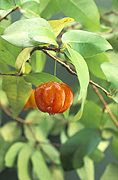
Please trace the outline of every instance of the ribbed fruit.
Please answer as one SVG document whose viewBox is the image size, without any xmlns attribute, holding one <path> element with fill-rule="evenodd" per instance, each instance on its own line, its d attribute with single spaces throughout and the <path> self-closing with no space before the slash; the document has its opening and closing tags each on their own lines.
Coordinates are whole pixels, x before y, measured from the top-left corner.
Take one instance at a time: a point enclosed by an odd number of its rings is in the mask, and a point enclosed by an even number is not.
<svg viewBox="0 0 118 180">
<path fill-rule="evenodd" d="M 42 84 L 37 87 L 35 91 L 35 99 L 37 106 L 40 111 L 50 113 L 48 114 L 62 113 L 66 111 L 72 104 L 73 100 L 73 93 L 70 87 L 66 84 L 62 82 L 49 81 L 47 82 Z"/>
</svg>

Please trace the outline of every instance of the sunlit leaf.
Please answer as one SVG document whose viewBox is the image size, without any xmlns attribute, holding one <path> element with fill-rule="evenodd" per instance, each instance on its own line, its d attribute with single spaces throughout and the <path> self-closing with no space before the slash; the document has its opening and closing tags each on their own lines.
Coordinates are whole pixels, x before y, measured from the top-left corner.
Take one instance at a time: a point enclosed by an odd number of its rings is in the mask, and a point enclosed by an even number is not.
<svg viewBox="0 0 118 180">
<path fill-rule="evenodd" d="M 69 18 L 65 18 L 58 20 L 54 20 L 48 21 L 52 28 L 56 37 L 58 36 L 61 31 L 69 22 L 74 21 L 74 20 L 75 19 L 71 18 L 67 17 Z"/>
<path fill-rule="evenodd" d="M 80 84 L 80 88 L 79 99 L 81 99 L 83 95 L 84 95 L 87 90 L 87 89 L 89 82 L 89 74 L 87 65 L 85 61 L 81 55 L 76 51 L 70 48 L 68 44 L 67 47 L 71 57 L 71 59 L 76 69 L 78 79 Z"/>
<path fill-rule="evenodd" d="M 31 155 L 33 152 L 33 147 L 29 146 L 31 145 L 26 144 L 20 151 L 18 155 L 17 165 L 18 169 L 18 178 L 21 179 L 32 180 L 30 172 L 30 159 Z"/>
<path fill-rule="evenodd" d="M 32 1 L 27 1 L 23 3 L 22 4 L 20 10 L 23 15 L 28 18 L 31 18 L 40 17 L 39 14 L 40 14 L 39 11 L 39 2 L 38 1 L 34 1 L 30 0 Z"/>
<path fill-rule="evenodd" d="M 45 19 L 41 18 L 33 18 L 29 19 L 25 19 L 21 20 L 15 22 L 5 29 L 4 33 L 1 37 L 10 43 L 16 46 L 23 47 L 30 47 L 47 44 L 51 43 L 52 44 L 57 45 L 54 35 L 54 33 L 50 25 Z"/>
<path fill-rule="evenodd" d="M 21 135 L 22 132 L 20 126 L 18 126 L 18 123 L 13 121 L 11 121 L 6 123 L 2 126 L 0 132 L 1 130 L 1 134 L 4 140 L 10 142 L 17 140 Z"/>
<path fill-rule="evenodd" d="M 13 167 L 15 163 L 16 159 L 16 158 L 18 154 L 21 149 L 25 144 L 21 142 L 17 142 L 13 144 L 8 150 L 5 156 L 5 165 L 8 167 Z"/>
<path fill-rule="evenodd" d="M 85 179 L 90 180 L 94 180 L 94 166 L 93 162 L 90 158 L 86 157 L 84 159 L 84 166 L 81 168 L 77 169 L 77 171 L 76 171 L 79 176 L 81 179 L 82 180 L 87 180 Z"/>
<path fill-rule="evenodd" d="M 65 15 L 71 17 L 75 19 L 75 21 L 76 21 L 80 22 L 83 26 L 85 28 L 91 31 L 99 31 L 103 28 L 100 27 L 99 18 L 100 20 L 99 13 L 97 7 L 94 2 L 93 0 L 78 0 L 80 1 L 74 0 L 58 0 L 60 7 Z"/>
<path fill-rule="evenodd" d="M 98 54 L 92 57 L 88 58 L 85 59 L 89 69 L 92 74 L 99 78 L 107 80 L 106 79 L 106 78 L 101 68 L 101 64 L 105 62 L 109 62 L 109 59 L 106 53 L 104 52 L 99 54 Z"/>
<path fill-rule="evenodd" d="M 26 48 L 22 50 L 22 51 L 18 56 L 16 60 L 15 67 L 17 71 L 21 73 L 25 73 L 25 63 L 30 57 L 30 53 L 32 49 L 33 48 Z"/>
<path fill-rule="evenodd" d="M 105 39 L 101 36 L 94 33 L 89 32 L 80 30 L 72 30 L 70 31 L 69 31 L 63 34 L 62 38 L 62 42 L 65 43 L 67 43 L 71 45 L 72 49 L 73 49 L 79 53 L 85 58 L 91 57 L 95 55 L 103 52 L 109 49 L 112 49 L 111 45 L 108 43 L 106 39 Z"/>
<path fill-rule="evenodd" d="M 13 0 L 0 0 L 0 9 L 5 10 L 14 8 L 15 6 L 13 2 Z"/>
<path fill-rule="evenodd" d="M 38 178 L 44 180 L 52 180 L 50 171 L 49 170 L 46 164 L 42 154 L 40 151 L 36 150 L 36 152 L 35 150 L 31 157 L 31 160 L 33 165 L 34 171 L 37 175 Z"/>
<path fill-rule="evenodd" d="M 107 166 L 105 171 L 100 179 L 101 180 L 117 180 L 118 176 L 118 164 L 116 163 L 112 163 Z"/>
</svg>

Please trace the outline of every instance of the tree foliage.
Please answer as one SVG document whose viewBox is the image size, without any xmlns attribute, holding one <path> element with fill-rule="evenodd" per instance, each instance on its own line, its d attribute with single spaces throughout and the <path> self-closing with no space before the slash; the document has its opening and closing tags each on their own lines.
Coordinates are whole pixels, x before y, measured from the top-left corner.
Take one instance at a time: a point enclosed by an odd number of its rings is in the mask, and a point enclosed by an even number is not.
<svg viewBox="0 0 118 180">
<path fill-rule="evenodd" d="M 64 173 L 67 171 L 75 170 L 79 179 L 84 180 L 94 180 L 95 176 L 94 167 L 95 162 L 99 163 L 105 158 L 105 151 L 111 144 L 111 152 L 114 157 L 114 161 L 107 165 L 106 168 L 100 178 L 100 180 L 109 180 L 118 178 L 118 118 L 118 60 L 118 0 L 113 0 L 108 9 L 102 8 L 96 5 L 94 0 L 44 0 L 27 0 L 0 0 L 0 172 L 2 173 L 7 168 L 16 168 L 18 180 L 64 180 Z M 29 109 L 25 114 L 23 118 L 22 114 L 24 113 L 23 109 L 30 95 L 31 89 L 39 86 L 39 85 L 48 81 L 63 81 L 63 79 L 56 75 L 56 68 L 60 64 L 60 74 L 63 74 L 63 67 L 68 70 L 67 75 L 68 75 L 75 76 L 77 81 L 76 85 L 72 84 L 67 76 L 65 84 L 69 82 L 74 94 L 74 100 L 72 106 L 67 111 L 61 114 L 50 115 L 42 112 L 37 109 Z M 51 63 L 53 68 L 53 59 L 55 62 L 54 75 L 48 73 L 44 71 L 45 67 L 49 60 L 48 56 L 52 59 Z M 18 12 L 21 14 L 18 20 L 12 21 L 13 15 Z M 2 114 L 4 111 L 9 119 L 7 122 Z M 56 19 L 57 15 L 64 18 Z M 53 141 L 58 135 L 57 142 Z"/>
</svg>

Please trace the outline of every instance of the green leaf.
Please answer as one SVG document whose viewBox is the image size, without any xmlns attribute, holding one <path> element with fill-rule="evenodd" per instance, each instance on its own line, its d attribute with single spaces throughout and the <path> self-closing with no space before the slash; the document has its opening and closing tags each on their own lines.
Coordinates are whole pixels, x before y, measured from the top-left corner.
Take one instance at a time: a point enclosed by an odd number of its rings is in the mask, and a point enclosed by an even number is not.
<svg viewBox="0 0 118 180">
<path fill-rule="evenodd" d="M 35 85 L 36 87 L 43 83 L 47 82 L 48 81 L 54 81 L 61 82 L 61 80 L 54 76 L 47 73 L 32 73 L 30 74 L 29 74 L 24 77 L 26 81 L 31 83 Z"/>
<path fill-rule="evenodd" d="M 35 51 L 35 52 L 31 57 L 31 62 L 32 70 L 36 72 L 41 72 L 44 68 L 46 61 L 46 55 L 41 51 Z"/>
<path fill-rule="evenodd" d="M 3 82 L 2 86 L 4 91 L 5 91 L 6 94 L 12 109 L 12 114 L 14 119 L 18 115 L 24 106 L 26 102 L 29 97 L 31 90 L 32 86 L 31 84 L 26 82 L 23 77 L 19 76 L 15 76 L 5 75 L 7 76 L 3 76 Z M 10 72 L 10 74 L 15 74 L 15 72 Z"/>
<path fill-rule="evenodd" d="M 2 136 L 0 134 L 0 172 L 2 172 L 2 171 L 5 167 L 5 161 L 4 158 L 5 160 L 5 155 L 7 151 L 12 143 L 11 142 L 7 142 L 3 140 Z"/>
<path fill-rule="evenodd" d="M 98 54 L 92 57 L 88 58 L 85 59 L 89 69 L 91 73 L 95 76 L 99 78 L 107 80 L 106 79 L 106 78 L 101 68 L 101 64 L 105 62 L 109 62 L 109 59 L 106 53 L 104 52 L 99 54 Z"/>
<path fill-rule="evenodd" d="M 116 159 L 118 160 L 118 133 L 116 132 L 117 133 L 113 136 L 112 145 L 112 151 Z"/>
<path fill-rule="evenodd" d="M 60 11 L 57 1 L 58 0 L 40 0 L 40 8 L 39 6 L 41 17 L 42 17 L 46 19 L 49 19 L 54 15 Z"/>
<path fill-rule="evenodd" d="M 54 32 L 56 38 L 62 30 L 69 22 L 74 21 L 74 20 L 75 19 L 71 18 L 66 17 L 68 18 L 63 18 L 59 20 L 52 20 L 47 22 L 51 25 L 51 26 Z"/>
<path fill-rule="evenodd" d="M 34 171 L 39 179 L 44 180 L 52 180 L 51 175 L 49 169 L 46 164 L 43 157 L 42 153 L 40 151 L 36 150 L 36 152 L 35 150 L 31 157 L 31 159 L 33 166 Z"/>
<path fill-rule="evenodd" d="M 30 47 L 47 44 L 51 43 L 57 46 L 56 40 L 54 38 L 54 33 L 50 25 L 45 19 L 41 18 L 33 18 L 29 19 L 25 19 L 21 20 L 15 22 L 5 29 L 4 33 L 1 37 L 10 43 L 16 46 L 23 47 Z M 38 31 L 39 29 L 39 33 Z M 52 38 L 53 36 L 53 40 Z M 41 41 L 40 39 L 41 37 Z M 44 41 L 43 39 L 44 37 Z"/>
<path fill-rule="evenodd" d="M 89 32 L 80 30 L 72 30 L 70 31 L 69 31 L 63 34 L 62 38 L 62 42 L 67 44 L 71 44 L 70 45 L 72 48 L 73 49 L 79 53 L 85 58 L 91 57 L 95 55 L 103 52 L 109 49 L 112 49 L 111 45 L 107 42 L 107 40 L 103 38 L 103 37 L 94 33 Z"/>
<path fill-rule="evenodd" d="M 118 77 L 117 79 L 118 75 L 118 66 L 116 66 L 111 63 L 108 63 L 106 62 L 102 64 L 101 67 L 103 71 L 103 72 L 105 75 L 108 81 L 112 84 L 114 88 L 118 89 Z"/>
<path fill-rule="evenodd" d="M 42 142 L 41 146 L 43 150 L 48 156 L 50 160 L 56 164 L 60 164 L 60 155 L 58 151 L 53 145 L 47 143 L 51 143 L 49 142 L 46 143 L 48 144 L 43 144 Z"/>
<path fill-rule="evenodd" d="M 111 88 L 111 95 L 112 99 L 118 103 L 118 77 L 117 79 L 118 75 L 118 66 L 113 65 L 115 64 L 105 62 L 105 63 L 102 64 L 101 67 L 103 71 L 103 72 L 105 75 L 107 79 L 111 84 L 112 85 Z M 113 95 L 112 93 L 113 91 Z"/>
<path fill-rule="evenodd" d="M 81 130 L 72 136 L 67 140 L 65 144 L 62 145 L 61 150 L 61 159 L 62 165 L 65 171 L 66 170 L 70 170 L 82 167 L 84 162 L 83 163 L 83 158 L 87 155 L 91 154 L 97 147 L 97 146 L 101 140 L 101 133 L 99 129 L 97 128 L 86 128 Z"/>
<path fill-rule="evenodd" d="M 6 27 L 10 25 L 11 23 L 11 15 L 10 13 L 7 17 L 7 21 L 6 19 L 2 19 L 1 23 L 0 21 L 0 26 L 2 27 Z M 0 10 L 0 18 L 2 18 L 6 16 L 11 10 L 12 9 L 8 10 Z M 1 32 L 1 34 L 2 34 L 2 33 Z"/>
<path fill-rule="evenodd" d="M 85 93 L 86 93 L 89 82 L 89 74 L 87 65 L 85 61 L 81 55 L 77 52 L 72 49 L 67 45 L 67 48 L 70 54 L 71 58 L 72 61 L 76 69 L 78 79 L 80 84 L 80 88 L 79 99 L 81 99 Z"/>
<path fill-rule="evenodd" d="M 86 99 L 87 93 L 85 93 L 82 98 L 81 106 L 78 112 L 77 113 L 70 122 L 75 122 L 81 119 L 83 113 L 84 107 L 84 106 Z"/>
<path fill-rule="evenodd" d="M 22 3 L 21 8 L 20 10 L 23 15 L 28 18 L 31 18 L 40 17 L 39 12 L 39 2 L 37 1 L 31 1 L 33 0 Z"/>
<path fill-rule="evenodd" d="M 21 180 L 32 180 L 31 176 L 30 175 L 31 171 L 30 170 L 30 158 L 33 152 L 33 147 L 29 146 L 31 145 L 26 144 L 20 151 L 18 155 L 17 165 L 18 171 L 18 178 Z"/>
<path fill-rule="evenodd" d="M 25 63 L 30 57 L 30 53 L 33 48 L 31 47 L 32 48 L 27 48 L 23 49 L 19 55 L 17 57 L 15 65 L 16 70 L 21 73 L 25 73 Z"/>
<path fill-rule="evenodd" d="M 64 180 L 63 169 L 62 171 L 61 167 L 56 166 L 52 166 L 50 167 L 52 178 L 52 180 L 57 180 L 57 176 L 59 180 Z"/>
<path fill-rule="evenodd" d="M 85 28 L 89 30 L 90 31 L 99 31 L 103 28 L 100 27 L 99 19 L 100 21 L 99 13 L 97 7 L 94 2 L 93 0 L 78 0 L 80 1 L 74 0 L 60 0 L 58 1 L 60 6 L 60 7 L 65 15 L 71 17 L 75 19 L 75 21 L 79 21 L 83 26 Z"/>
<path fill-rule="evenodd" d="M 29 32 L 28 37 L 32 40 L 33 40 L 38 43 L 52 44 L 53 45 L 58 46 L 57 41 L 56 43 L 54 32 L 52 30 L 45 27 L 40 27 L 40 30 L 39 28 L 33 29 L 33 30 Z"/>
<path fill-rule="evenodd" d="M 0 60 L 0 73 L 4 73 L 9 71 L 9 69 L 8 65 L 4 62 Z"/>
<path fill-rule="evenodd" d="M 1 60 L 8 64 L 9 65 L 14 67 L 15 66 L 15 62 L 16 58 L 20 52 L 21 50 L 21 48 L 16 47 L 10 44 L 4 40 L 0 37 L 0 60 Z"/>
<path fill-rule="evenodd" d="M 15 6 L 13 2 L 13 0 L 0 0 L 0 9 L 5 10 L 14 8 Z"/>
<path fill-rule="evenodd" d="M 21 135 L 22 131 L 20 126 L 18 126 L 18 123 L 13 121 L 9 122 L 8 122 L 3 125 L 0 130 L 1 132 L 1 134 L 4 140 L 7 141 L 11 142 L 17 140 Z"/>
<path fill-rule="evenodd" d="M 83 115 L 80 121 L 84 126 L 89 127 L 99 127 L 101 120 L 101 118 L 104 118 L 102 120 L 103 125 L 105 124 L 108 118 L 104 113 L 104 116 L 102 117 L 102 110 L 103 111 L 101 107 L 96 104 L 92 101 L 87 101 L 85 104 Z M 93 110 L 94 108 L 94 112 Z"/>
<path fill-rule="evenodd" d="M 118 164 L 116 163 L 110 163 L 107 167 L 105 171 L 100 180 L 117 180 L 118 176 Z"/>
<path fill-rule="evenodd" d="M 13 167 L 15 163 L 16 159 L 16 158 L 18 154 L 21 149 L 21 147 L 22 149 L 25 144 L 21 142 L 17 142 L 13 144 L 8 150 L 5 156 L 5 165 L 8 167 Z"/>
<path fill-rule="evenodd" d="M 76 170 L 77 173 L 81 179 L 82 180 L 94 180 L 94 166 L 93 162 L 90 158 L 86 157 L 84 159 L 84 166 L 83 167 Z"/>
<path fill-rule="evenodd" d="M 48 114 L 44 113 L 43 113 L 37 109 L 29 113 L 28 114 L 26 118 L 26 121 L 29 122 L 33 119 L 36 119 L 36 122 L 35 121 L 31 122 L 35 124 L 36 123 L 37 123 L 37 126 L 32 126 L 32 129 L 35 133 L 35 137 L 36 135 L 37 140 L 41 141 L 45 141 L 46 139 L 46 138 L 51 130 L 52 127 L 54 123 L 54 121 Z M 33 141 L 34 143 L 34 139 L 31 132 L 27 126 L 24 127 L 25 133 L 26 138 L 30 141 Z"/>
<path fill-rule="evenodd" d="M 98 149 L 96 149 L 93 153 L 88 156 L 95 162 L 99 162 L 102 161 L 105 156 L 105 154 L 101 151 Z"/>
</svg>

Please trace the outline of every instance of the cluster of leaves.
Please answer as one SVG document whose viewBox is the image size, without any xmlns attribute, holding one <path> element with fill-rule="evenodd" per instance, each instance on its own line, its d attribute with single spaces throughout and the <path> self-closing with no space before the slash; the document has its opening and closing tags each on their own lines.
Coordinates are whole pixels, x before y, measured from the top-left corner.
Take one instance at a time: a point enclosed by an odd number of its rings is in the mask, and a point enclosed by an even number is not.
<svg viewBox="0 0 118 180">
<path fill-rule="evenodd" d="M 94 162 L 100 162 L 105 156 L 104 152 L 111 142 L 112 137 L 112 152 L 117 162 L 109 164 L 100 180 L 110 180 L 110 178 L 116 179 L 118 175 L 117 169 L 118 167 L 118 155 L 117 151 L 118 147 L 118 123 L 116 119 L 118 104 L 118 62 L 116 61 L 118 49 L 117 30 L 118 25 L 117 18 L 117 14 L 118 1 L 113 1 L 109 14 L 103 9 L 101 10 L 101 24 L 100 21 L 100 15 L 97 7 L 93 0 L 64 0 L 39 0 L 23 0 L 1 0 L 0 3 L 0 84 L 0 103 L 1 107 L 12 119 L 12 121 L 5 123 L 3 118 L 0 130 L 0 171 L 2 172 L 5 167 L 15 167 L 17 163 L 18 174 L 18 178 L 22 180 L 27 180 L 36 179 L 47 180 L 64 179 L 64 171 L 76 170 L 80 179 L 94 180 Z M 46 54 L 66 68 L 71 73 L 77 76 L 78 84 L 74 93 L 74 101 L 72 107 L 72 111 L 67 110 L 64 114 L 51 116 L 38 110 L 31 110 L 24 119 L 18 117 L 29 97 L 32 87 L 32 85 L 36 87 L 41 84 L 48 81 L 63 81 L 58 78 L 50 74 L 43 72 L 46 61 Z M 95 94 L 89 85 L 91 82 L 95 89 L 98 87 L 110 97 L 103 95 L 108 103 L 105 102 L 101 94 L 97 93 L 103 104 L 104 105 L 100 105 L 100 100 L 96 98 Z M 60 11 L 64 13 L 66 17 L 59 20 L 47 20 Z M 11 16 L 14 11 L 19 11 L 21 15 L 20 20 L 11 23 Z M 51 142 L 49 135 L 54 136 L 60 135 L 60 144 Z M 91 77 L 93 77 L 101 86 L 91 81 Z M 57 41 L 62 31 L 61 44 Z M 108 88 L 108 94 L 104 88 Z M 107 82 L 110 82 L 110 87 Z M 102 84 L 105 84 L 103 89 Z"/>
</svg>

